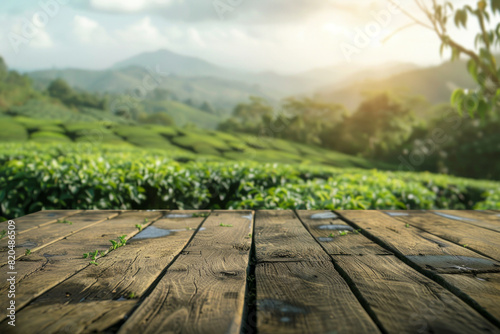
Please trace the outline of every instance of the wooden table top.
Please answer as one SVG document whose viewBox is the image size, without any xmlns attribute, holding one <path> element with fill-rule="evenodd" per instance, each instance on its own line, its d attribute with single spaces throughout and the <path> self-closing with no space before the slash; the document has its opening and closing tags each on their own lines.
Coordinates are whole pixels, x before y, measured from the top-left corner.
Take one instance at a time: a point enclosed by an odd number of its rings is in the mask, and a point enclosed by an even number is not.
<svg viewBox="0 0 500 334">
<path fill-rule="evenodd" d="M 42 211 L 0 224 L 1 237 L 0 246 L 0 333 L 86 333 L 90 332 L 127 333 L 450 333 L 500 333 L 500 211 L 152 211 Z M 7 258 L 14 241 L 16 258 Z"/>
</svg>

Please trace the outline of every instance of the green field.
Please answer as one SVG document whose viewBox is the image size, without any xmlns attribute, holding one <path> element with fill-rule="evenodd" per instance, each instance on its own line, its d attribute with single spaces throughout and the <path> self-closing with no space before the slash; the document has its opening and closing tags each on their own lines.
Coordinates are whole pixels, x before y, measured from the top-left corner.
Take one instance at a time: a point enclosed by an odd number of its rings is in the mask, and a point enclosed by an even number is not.
<svg viewBox="0 0 500 334">
<path fill-rule="evenodd" d="M 500 183 L 465 179 L 437 174 L 395 172 L 395 167 L 316 147 L 275 139 L 192 128 L 167 127 L 156 125 L 126 125 L 107 121 L 79 122 L 42 120 L 19 116 L 11 117 L 5 116 L 1 119 L 4 130 L 0 135 L 0 217 L 12 218 L 43 209 L 237 209 L 443 209 L 500 209 Z"/>
<path fill-rule="evenodd" d="M 147 149 L 124 145 L 83 145 L 76 143 L 67 144 L 5 143 L 0 145 L 0 186 L 1 216 L 11 218 L 43 209 L 194 209 L 241 209 L 416 209 L 500 209 L 500 183 L 465 179 L 427 173 L 410 173 L 347 168 L 321 167 L 302 164 L 273 164 L 269 163 L 222 161 L 222 157 L 196 154 L 185 150 Z"/>
<path fill-rule="evenodd" d="M 201 157 L 208 157 L 214 161 L 242 161 L 273 162 L 291 164 L 325 165 L 325 166 L 394 169 L 391 165 L 372 162 L 365 159 L 306 145 L 288 142 L 283 140 L 245 135 L 235 135 L 211 130 L 191 129 L 153 125 L 128 125 L 105 121 L 97 122 L 69 122 L 34 119 L 21 116 L 1 118 L 2 124 L 6 125 L 4 131 L 0 136 L 0 142 L 74 143 L 82 147 L 109 145 L 117 145 L 121 147 L 136 147 L 144 149 L 161 149 L 166 155 L 174 152 L 178 156 L 183 156 L 183 160 L 195 160 Z"/>
</svg>

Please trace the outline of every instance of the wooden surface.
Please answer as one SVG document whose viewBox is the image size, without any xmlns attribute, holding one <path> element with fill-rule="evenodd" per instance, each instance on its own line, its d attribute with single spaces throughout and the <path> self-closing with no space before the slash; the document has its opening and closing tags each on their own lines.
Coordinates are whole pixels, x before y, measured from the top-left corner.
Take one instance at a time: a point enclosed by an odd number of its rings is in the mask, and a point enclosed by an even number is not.
<svg viewBox="0 0 500 334">
<path fill-rule="evenodd" d="M 16 261 L 12 269 L 8 263 L 8 237 L 0 239 L 0 333 L 343 333 L 500 333 L 500 214 L 494 211 L 192 211 L 59 211 L 39 211 L 16 220 Z M 16 304 L 15 327 L 11 325 L 6 309 L 14 299 Z M 8 297 L 10 286 L 7 278 L 15 276 L 15 298 Z M 83 255 L 98 250 L 95 260 Z M 110 241 L 119 242 L 121 236 L 123 244 L 113 248 Z M 1 222 L 0 230 L 8 230 L 8 222 Z"/>
</svg>

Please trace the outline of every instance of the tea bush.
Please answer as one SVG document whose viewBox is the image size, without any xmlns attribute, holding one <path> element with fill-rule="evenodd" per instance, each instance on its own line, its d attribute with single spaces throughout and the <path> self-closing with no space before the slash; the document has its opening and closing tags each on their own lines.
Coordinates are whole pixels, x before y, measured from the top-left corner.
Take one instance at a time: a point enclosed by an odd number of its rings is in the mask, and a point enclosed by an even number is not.
<svg viewBox="0 0 500 334">
<path fill-rule="evenodd" d="M 1 216 L 12 218 L 43 209 L 236 209 L 244 208 L 259 209 L 470 209 L 500 209 L 500 184 L 495 182 L 471 180 L 427 173 L 392 172 L 351 168 L 315 167 L 304 165 L 265 164 L 254 162 L 219 162 L 193 155 L 172 152 L 168 157 L 164 150 L 147 150 L 123 147 L 94 147 L 82 153 L 75 145 L 1 144 L 0 149 L 0 188 Z"/>
</svg>

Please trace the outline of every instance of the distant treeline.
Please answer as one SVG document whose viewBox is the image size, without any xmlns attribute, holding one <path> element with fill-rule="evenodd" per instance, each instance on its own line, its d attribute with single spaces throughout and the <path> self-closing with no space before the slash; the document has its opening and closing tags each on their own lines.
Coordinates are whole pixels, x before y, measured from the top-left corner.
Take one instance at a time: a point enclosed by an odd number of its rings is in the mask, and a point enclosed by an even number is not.
<svg viewBox="0 0 500 334">
<path fill-rule="evenodd" d="M 448 104 L 433 106 L 426 102 L 422 97 L 404 96 L 390 92 L 379 92 L 366 95 L 365 99 L 354 112 L 350 112 L 341 105 L 321 102 L 313 98 L 292 98 L 285 100 L 277 110 L 261 98 L 251 97 L 249 102 L 239 104 L 235 107 L 231 117 L 219 125 L 219 130 L 230 132 L 242 132 L 262 136 L 280 138 L 308 144 L 312 144 L 349 154 L 400 165 L 400 170 L 411 171 L 425 171 L 454 174 L 461 176 L 488 179 L 500 179 L 500 147 L 499 118 L 492 113 L 481 119 L 471 119 L 466 115 L 462 117 Z"/>
</svg>

